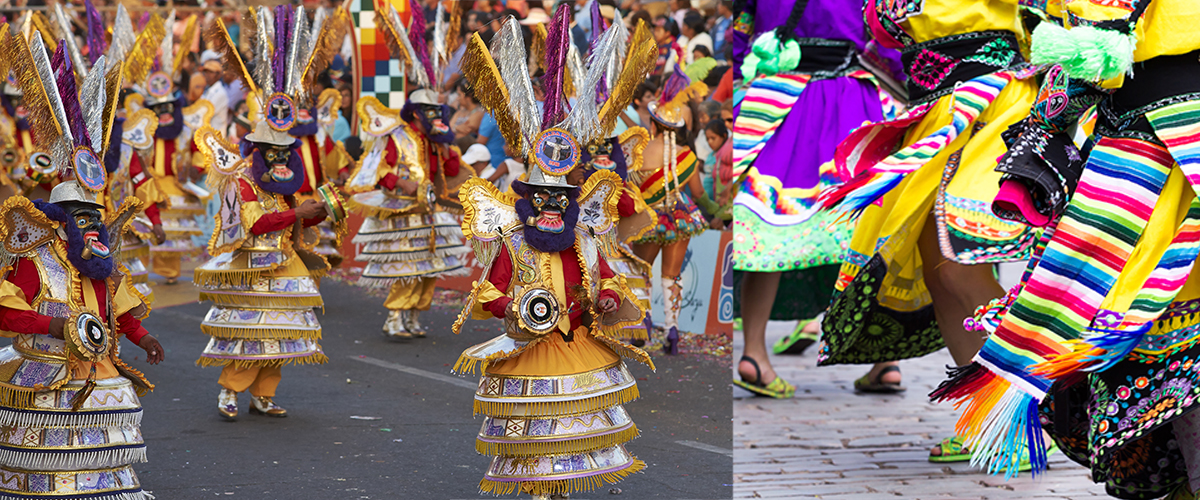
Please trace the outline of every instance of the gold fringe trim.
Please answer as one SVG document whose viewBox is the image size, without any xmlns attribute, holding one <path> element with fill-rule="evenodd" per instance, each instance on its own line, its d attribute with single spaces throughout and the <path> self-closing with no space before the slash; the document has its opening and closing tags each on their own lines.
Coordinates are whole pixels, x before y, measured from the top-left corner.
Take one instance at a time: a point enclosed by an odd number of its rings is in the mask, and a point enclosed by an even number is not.
<svg viewBox="0 0 1200 500">
<path fill-rule="evenodd" d="M 519 415 L 562 415 L 596 411 L 628 403 L 639 398 L 640 393 L 636 384 L 627 388 L 614 392 L 602 395 L 578 400 L 566 401 L 515 403 L 474 400 L 474 414 L 496 417 L 506 417 L 517 416 L 515 410 L 520 406 L 522 410 Z"/>
<path fill-rule="evenodd" d="M 346 199 L 346 204 L 347 211 L 357 213 L 365 217 L 385 218 L 395 215 L 408 215 L 424 213 L 428 212 L 425 207 L 418 202 L 415 197 L 412 198 L 414 203 L 407 208 L 403 209 L 389 209 L 362 204 L 350 197 Z"/>
<path fill-rule="evenodd" d="M 249 326 L 241 328 L 208 325 L 202 324 L 201 329 L 203 333 L 212 337 L 225 340 L 276 340 L 299 339 L 321 339 L 322 330 L 319 328 L 311 330 L 287 329 L 258 326 Z"/>
<path fill-rule="evenodd" d="M 616 484 L 631 474 L 638 473 L 645 469 L 646 465 L 643 461 L 635 458 L 629 466 L 617 471 L 590 476 L 561 480 L 505 482 L 491 480 L 486 478 L 480 481 L 480 493 L 489 493 L 497 495 L 508 495 L 516 492 L 519 488 L 521 492 L 535 496 L 542 495 L 567 495 L 578 492 L 589 492 L 608 484 Z"/>
<path fill-rule="evenodd" d="M 318 294 L 306 296 L 297 296 L 281 297 L 276 294 L 256 294 L 248 295 L 232 293 L 224 293 L 202 290 L 199 295 L 199 301 L 212 301 L 215 305 L 260 308 L 287 307 L 323 307 L 322 297 Z"/>
<path fill-rule="evenodd" d="M 473 33 L 461 61 L 462 72 L 472 84 L 480 104 L 493 113 L 502 135 L 513 150 L 514 157 L 519 158 L 523 157 L 523 147 L 524 141 L 516 115 L 510 107 L 510 94 L 492 57 L 489 50 L 477 33 Z"/>
<path fill-rule="evenodd" d="M 247 95 L 260 92 L 244 63 L 235 45 L 229 37 L 227 29 L 222 19 L 216 19 L 216 22 L 212 24 L 205 34 L 204 39 L 206 43 L 210 48 L 223 56 L 223 64 L 226 69 L 225 73 L 231 75 L 240 80 L 248 91 Z"/>
<path fill-rule="evenodd" d="M 185 58 L 184 55 L 191 51 L 192 44 L 195 42 L 198 32 L 198 17 L 195 13 L 186 18 L 184 31 L 176 50 L 176 54 L 173 54 L 174 58 L 172 71 L 171 75 L 173 79 L 178 78 Z"/>
<path fill-rule="evenodd" d="M 610 99 L 604 103 L 599 114 L 600 128 L 600 137 L 608 137 L 614 128 L 619 117 L 629 105 L 636 96 L 635 89 L 653 69 L 657 58 L 657 47 L 645 22 L 639 22 L 628 45 L 629 49 L 627 53 L 622 72 L 615 83 L 610 86 Z"/>
<path fill-rule="evenodd" d="M 198 268 L 194 270 L 194 284 L 205 287 L 219 287 L 223 286 L 240 287 L 253 285 L 263 274 L 272 272 L 287 265 L 291 259 L 277 266 L 251 269 L 225 270 L 215 271 Z"/>
<path fill-rule="evenodd" d="M 280 367 L 290 365 L 300 365 L 323 364 L 328 363 L 328 357 L 322 353 L 315 353 L 310 355 L 301 357 L 280 359 L 258 360 L 244 360 L 224 359 L 204 357 L 199 358 L 196 362 L 197 365 L 203 367 L 221 367 L 232 365 L 236 368 L 241 369 L 255 367 Z"/>
<path fill-rule="evenodd" d="M 650 368 L 653 372 L 657 370 L 650 356 L 644 351 L 637 347 L 625 343 L 617 339 L 624 333 L 619 333 L 617 337 L 611 337 L 604 335 L 594 335 L 593 338 L 603 343 L 613 350 L 617 354 L 623 358 L 638 362 Z M 624 330 L 616 330 L 619 332 L 624 332 Z"/>
<path fill-rule="evenodd" d="M 487 367 L 494 362 L 515 357 L 519 355 L 543 341 L 546 337 L 539 337 L 530 341 L 523 346 L 508 352 L 503 351 L 494 353 L 484 358 L 470 356 L 465 353 L 460 356 L 452 370 L 453 373 L 465 374 L 472 375 L 486 371 Z"/>
<path fill-rule="evenodd" d="M 139 397 L 143 397 L 155 389 L 155 385 L 149 382 L 144 373 L 130 366 L 114 354 L 110 355 L 110 359 L 117 369 L 119 373 L 127 378 L 131 378 L 132 386 Z"/>
<path fill-rule="evenodd" d="M 636 438 L 641 434 L 635 423 L 628 428 L 617 432 L 604 435 L 552 442 L 531 441 L 523 442 L 488 442 L 480 439 L 476 440 L 476 451 L 482 455 L 497 456 L 533 457 L 551 455 L 580 454 L 594 451 L 624 443 Z"/>
<path fill-rule="evenodd" d="M 157 14 L 153 14 L 138 37 L 133 47 L 127 55 L 124 65 L 125 79 L 131 83 L 143 84 L 158 56 L 157 54 L 162 40 L 166 33 L 163 19 Z"/>
<path fill-rule="evenodd" d="M 31 388 L 23 388 L 19 389 L 5 386 L 7 387 L 0 387 L 0 403 L 7 407 L 26 408 L 30 408 L 34 407 L 35 395 L 39 392 Z"/>
<path fill-rule="evenodd" d="M 67 123 L 59 123 L 51 107 L 47 87 L 56 85 L 54 81 L 43 82 L 29 45 L 23 36 L 10 33 L 6 35 L 2 57 L 10 61 L 10 68 L 23 92 L 25 106 L 29 113 L 28 122 L 31 126 L 31 134 L 36 143 L 48 145 L 55 141 L 63 132 L 63 127 L 69 127 Z"/>
</svg>

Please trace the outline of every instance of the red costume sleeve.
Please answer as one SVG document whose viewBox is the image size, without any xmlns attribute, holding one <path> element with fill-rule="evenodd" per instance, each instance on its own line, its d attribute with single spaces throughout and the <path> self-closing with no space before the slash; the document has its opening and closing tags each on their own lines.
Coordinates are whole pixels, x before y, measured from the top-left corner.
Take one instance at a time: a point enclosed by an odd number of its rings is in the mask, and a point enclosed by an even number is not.
<svg viewBox="0 0 1200 500">
<path fill-rule="evenodd" d="M 633 199 L 626 190 L 622 193 L 618 203 L 618 209 L 620 217 L 629 217 L 635 214 L 636 207 Z"/>
<path fill-rule="evenodd" d="M 599 258 L 599 270 L 601 279 L 608 279 L 614 277 L 615 273 L 612 271 L 602 254 Z M 605 298 L 611 298 L 619 304 L 621 303 L 621 299 L 615 290 L 602 290 L 598 296 L 598 300 L 601 300 Z"/>
<path fill-rule="evenodd" d="M 150 181 L 150 177 L 145 173 L 139 155 L 135 154 L 131 155 L 130 172 L 130 177 L 133 179 L 135 190 Z M 157 204 L 150 204 L 143 210 L 153 225 L 162 225 L 161 219 L 160 210 Z"/>
<path fill-rule="evenodd" d="M 0 306 L 0 329 L 23 334 L 48 334 L 52 317 L 32 311 L 22 311 Z M 7 280 L 20 288 L 24 294 L 27 301 L 36 296 L 42 286 L 35 265 L 29 259 L 20 258 L 15 265 Z"/>
<path fill-rule="evenodd" d="M 451 149 L 447 148 L 448 154 L 443 165 L 444 171 L 446 177 L 454 177 L 458 175 L 460 170 L 461 164 L 460 157 Z"/>
<path fill-rule="evenodd" d="M 142 325 L 140 320 L 127 312 L 117 318 L 117 325 L 118 331 L 126 336 L 129 340 L 135 344 L 139 344 L 142 339 L 149 333 Z"/>
<path fill-rule="evenodd" d="M 393 141 L 390 136 L 386 138 L 387 144 L 385 149 L 384 160 L 388 165 L 396 165 L 399 159 L 399 153 L 395 141 Z"/>
<path fill-rule="evenodd" d="M 266 214 L 259 218 L 250 229 L 253 234 L 260 235 L 281 230 L 294 224 L 296 217 L 294 209 L 290 209 L 286 211 Z M 259 201 L 257 196 L 252 186 L 244 179 L 238 179 L 240 186 L 240 195 L 243 203 L 255 202 Z"/>
<path fill-rule="evenodd" d="M 501 292 L 507 293 L 512 274 L 512 262 L 506 246 L 502 244 L 500 251 L 496 258 L 488 275 L 488 281 L 494 285 Z M 512 299 L 508 297 L 502 297 L 497 299 L 483 304 L 484 308 L 492 313 L 496 318 L 504 318 L 506 315 L 506 311 Z"/>
<path fill-rule="evenodd" d="M 397 183 L 400 179 L 398 176 L 393 173 L 388 173 L 378 182 L 378 186 L 391 190 L 394 190 Z"/>
</svg>

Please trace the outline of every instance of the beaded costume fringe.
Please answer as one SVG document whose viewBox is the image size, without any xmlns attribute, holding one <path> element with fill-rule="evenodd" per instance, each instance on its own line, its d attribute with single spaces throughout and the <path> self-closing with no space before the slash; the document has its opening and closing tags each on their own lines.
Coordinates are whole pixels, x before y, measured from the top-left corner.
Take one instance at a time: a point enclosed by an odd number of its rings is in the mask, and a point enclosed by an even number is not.
<svg viewBox="0 0 1200 500">
<path fill-rule="evenodd" d="M 135 381 L 132 386 L 136 394 L 140 397 L 144 397 L 155 389 L 155 385 L 149 382 L 145 377 L 144 373 L 130 366 L 123 360 L 116 356 L 110 356 L 110 359 L 122 376 Z M 146 386 L 142 386 L 135 382 L 140 382 Z"/>
<path fill-rule="evenodd" d="M 140 490 L 133 492 L 115 492 L 107 494 L 100 494 L 88 496 L 88 500 L 153 500 L 155 497 L 148 492 Z M 31 497 L 25 496 L 14 496 L 0 493 L 0 500 L 27 500 Z"/>
<path fill-rule="evenodd" d="M 364 204 L 358 202 L 352 197 L 346 199 L 346 208 L 348 212 L 354 212 L 366 217 L 385 218 L 396 215 L 411 215 L 428 213 L 424 206 L 420 205 L 414 200 L 413 204 L 406 208 L 402 209 L 388 209 Z"/>
<path fill-rule="evenodd" d="M 13 464 L 20 463 L 22 468 L 37 470 L 82 470 L 108 468 L 137 463 L 147 462 L 145 444 L 132 444 L 125 448 L 115 448 L 85 451 L 71 449 L 48 452 L 44 450 L 20 450 L 4 449 L 0 450 L 0 463 Z"/>
<path fill-rule="evenodd" d="M 515 357 L 543 341 L 546 337 L 539 337 L 530 341 L 525 345 L 511 351 L 502 351 L 496 352 L 484 358 L 475 357 L 464 354 L 460 356 L 452 370 L 453 373 L 473 375 L 485 371 L 490 364 L 494 362 Z"/>
<path fill-rule="evenodd" d="M 35 394 L 39 392 L 56 390 L 70 382 L 69 378 L 64 378 L 46 386 L 25 387 L 6 383 L 0 383 L 0 405 L 11 408 L 31 408 L 34 406 Z M 0 423 L 3 423 L 3 410 L 0 408 Z"/>
<path fill-rule="evenodd" d="M 463 276 L 469 276 L 471 273 L 471 269 L 466 267 L 461 268 L 434 274 L 425 274 L 406 277 L 388 278 L 376 278 L 364 276 L 360 277 L 356 284 L 369 288 L 387 288 L 398 282 L 414 282 L 426 278 L 441 278 Z"/>
<path fill-rule="evenodd" d="M 297 339 L 321 339 L 322 328 L 310 329 L 296 329 L 274 328 L 255 326 L 242 328 L 207 325 L 202 324 L 201 329 L 203 333 L 215 338 L 225 340 L 274 340 Z"/>
<path fill-rule="evenodd" d="M 221 293 L 202 290 L 199 295 L 199 301 L 210 301 L 217 305 L 226 306 L 259 308 L 292 307 L 323 307 L 323 301 L 321 295 L 307 295 L 282 297 L 278 294 L 261 294 L 236 292 L 230 293 Z"/>
<path fill-rule="evenodd" d="M 638 437 L 641 433 L 634 424 L 627 429 L 606 435 L 552 442 L 509 442 L 499 443 L 476 440 L 476 451 L 482 455 L 497 456 L 538 457 L 536 456 L 575 454 L 587 453 L 627 442 Z"/>
<path fill-rule="evenodd" d="M 203 367 L 223 367 L 228 365 L 232 365 L 236 368 L 241 369 L 255 367 L 279 367 L 291 365 L 328 364 L 328 357 L 324 354 L 319 352 L 309 355 L 300 357 L 253 360 L 228 359 L 220 358 L 212 358 L 203 356 L 196 361 L 197 365 Z"/>
<path fill-rule="evenodd" d="M 566 401 L 515 403 L 474 400 L 474 414 L 498 417 L 506 417 L 522 415 L 562 415 L 596 411 L 628 403 L 639 398 L 640 394 L 636 384 L 627 388 L 600 396 L 576 400 Z"/>
<path fill-rule="evenodd" d="M 490 493 L 496 495 L 507 495 L 515 493 L 519 486 L 520 492 L 532 495 L 567 495 L 572 493 L 592 491 L 607 484 L 615 484 L 631 474 L 642 471 L 646 465 L 642 460 L 635 459 L 630 466 L 617 471 L 589 476 L 562 480 L 505 482 L 486 479 L 480 480 L 480 493 Z"/>
<path fill-rule="evenodd" d="M 209 271 L 202 268 L 197 268 L 194 272 L 194 281 L 196 285 L 203 287 L 216 287 L 225 286 L 240 287 L 249 286 L 255 283 L 263 274 L 272 272 L 279 267 L 285 266 L 286 262 L 277 266 L 253 269 Z"/>
<path fill-rule="evenodd" d="M 417 237 L 424 237 L 428 236 L 429 226 L 415 228 L 391 230 L 375 233 L 359 233 L 354 236 L 351 241 L 353 243 L 368 243 L 392 241 Z M 432 228 L 434 233 L 441 236 L 462 236 L 461 226 L 441 226 Z M 418 232 L 419 231 L 423 233 L 418 235 L 409 234 Z"/>
<path fill-rule="evenodd" d="M 603 343 L 611 349 L 618 355 L 623 358 L 638 362 L 650 368 L 651 370 L 656 371 L 656 368 L 651 358 L 646 352 L 641 349 L 605 335 L 594 335 L 593 338 Z M 624 332 L 623 329 L 618 331 Z"/>
<path fill-rule="evenodd" d="M 44 428 L 49 427 L 108 427 L 128 425 L 140 426 L 143 412 L 139 409 L 131 411 L 71 411 L 67 410 L 51 411 L 39 411 L 35 410 L 17 411 L 0 409 L 0 426 Z"/>
<path fill-rule="evenodd" d="M 410 252 L 364 253 L 360 253 L 356 256 L 356 260 L 365 262 L 384 263 L 414 261 L 427 260 L 433 258 L 441 258 L 468 253 L 472 251 L 470 247 L 459 245 L 447 245 L 433 251 L 425 250 Z"/>
</svg>

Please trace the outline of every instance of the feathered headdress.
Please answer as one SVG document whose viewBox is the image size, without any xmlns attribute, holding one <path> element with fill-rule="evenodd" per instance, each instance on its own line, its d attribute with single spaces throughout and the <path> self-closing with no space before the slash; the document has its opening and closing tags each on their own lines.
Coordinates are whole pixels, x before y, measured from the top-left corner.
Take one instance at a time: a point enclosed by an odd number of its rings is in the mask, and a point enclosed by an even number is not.
<svg viewBox="0 0 1200 500">
<path fill-rule="evenodd" d="M 515 18 L 509 18 L 495 36 L 489 49 L 477 34 L 472 34 L 462 61 L 463 72 L 476 90 L 480 103 L 496 117 L 501 132 L 517 156 L 538 167 L 530 169 L 529 184 L 566 185 L 563 176 L 579 161 L 580 145 L 606 135 L 632 98 L 633 88 L 652 68 L 655 51 L 644 26 L 640 26 L 628 55 L 619 52 L 626 32 L 623 27 L 613 26 L 596 40 L 585 70 L 578 70 L 577 98 L 572 109 L 564 91 L 570 38 L 569 31 L 570 9 L 565 4 L 556 11 L 547 31 L 545 46 L 546 72 L 542 82 L 546 95 L 541 114 L 534 97 L 520 25 Z M 615 90 L 602 107 L 594 95 L 602 82 L 606 82 Z M 625 58 L 618 76 L 613 81 L 606 78 L 613 59 Z"/>
<path fill-rule="evenodd" d="M 707 94 L 709 88 L 701 81 L 693 82 L 677 63 L 674 70 L 666 80 L 657 99 L 648 104 L 648 109 L 652 117 L 662 124 L 672 128 L 680 128 L 686 125 L 681 112 L 694 96 Z"/>
<path fill-rule="evenodd" d="M 260 6 L 251 8 L 244 18 L 251 44 L 254 71 L 250 71 L 236 49 L 222 20 L 217 19 L 205 36 L 208 45 L 223 55 L 227 71 L 244 84 L 253 100 L 249 101 L 253 121 L 264 120 L 275 135 L 286 133 L 295 123 L 297 110 L 312 106 L 314 98 L 309 92 L 319 74 L 325 70 L 339 48 L 339 42 L 345 36 L 347 23 L 345 8 L 317 10 L 311 22 L 304 8 L 290 5 L 279 5 L 274 7 Z"/>
<path fill-rule="evenodd" d="M 147 106 L 178 100 L 182 94 L 178 88 L 184 56 L 193 43 L 197 34 L 198 18 L 195 14 L 187 18 L 184 33 L 177 48 L 170 28 L 175 24 L 175 11 L 172 10 L 165 21 L 156 14 L 151 16 L 140 33 L 130 47 L 125 47 L 130 34 L 118 32 L 118 28 L 125 30 L 119 14 L 114 29 L 113 51 L 128 51 L 125 66 L 125 79 L 134 83 L 134 88 L 143 95 Z"/>
<path fill-rule="evenodd" d="M 66 43 L 59 43 L 52 57 L 47 51 L 40 34 L 26 41 L 24 37 L 2 30 L 4 39 L 0 44 L 4 59 L 8 60 L 25 97 L 25 105 L 29 111 L 33 137 L 40 149 L 47 151 L 61 178 L 75 178 L 81 186 L 94 194 L 105 186 L 106 174 L 102 159 L 106 151 L 122 78 L 119 64 L 109 65 L 105 57 L 98 58 L 89 75 L 82 80 L 82 87 L 77 86 L 73 62 L 66 54 Z"/>
<path fill-rule="evenodd" d="M 384 0 L 376 0 L 375 9 L 376 23 L 392 56 L 400 59 L 408 78 L 415 82 L 419 89 L 436 91 L 444 78 L 444 72 L 453 54 L 459 48 L 458 35 L 462 12 L 460 2 L 452 2 L 454 6 L 448 17 L 442 2 L 438 3 L 434 22 L 432 39 L 426 40 L 427 25 L 421 14 L 422 6 L 415 0 L 410 0 L 410 9 L 414 13 L 407 28 L 391 2 Z"/>
</svg>

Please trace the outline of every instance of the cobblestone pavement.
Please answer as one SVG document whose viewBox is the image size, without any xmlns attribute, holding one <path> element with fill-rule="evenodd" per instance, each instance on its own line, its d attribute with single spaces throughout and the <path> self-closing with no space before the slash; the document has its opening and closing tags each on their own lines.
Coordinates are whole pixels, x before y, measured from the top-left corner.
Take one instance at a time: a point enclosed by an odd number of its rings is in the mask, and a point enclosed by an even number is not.
<svg viewBox="0 0 1200 500">
<path fill-rule="evenodd" d="M 802 356 L 772 356 L 772 361 L 779 374 L 799 388 L 791 401 L 756 397 L 740 388 L 734 388 L 734 498 L 929 499 L 1068 499 L 1105 497 L 1103 486 L 1091 483 L 1086 469 L 1066 459 L 1061 453 L 1049 456 L 1050 470 L 1035 481 L 1027 473 L 1006 482 L 1002 476 L 990 476 L 965 462 L 942 464 L 928 462 L 928 449 L 952 433 L 957 414 L 950 405 L 933 405 L 926 396 L 944 378 L 944 367 L 952 361 L 946 350 L 917 359 L 900 362 L 907 392 L 896 395 L 855 395 L 852 381 L 865 373 L 869 366 L 850 365 L 816 368 L 816 345 Z M 767 334 L 768 345 L 790 332 L 796 322 L 772 322 Z M 735 332 L 734 354 L 741 357 L 741 332 Z"/>
</svg>

